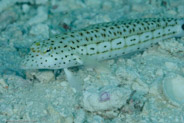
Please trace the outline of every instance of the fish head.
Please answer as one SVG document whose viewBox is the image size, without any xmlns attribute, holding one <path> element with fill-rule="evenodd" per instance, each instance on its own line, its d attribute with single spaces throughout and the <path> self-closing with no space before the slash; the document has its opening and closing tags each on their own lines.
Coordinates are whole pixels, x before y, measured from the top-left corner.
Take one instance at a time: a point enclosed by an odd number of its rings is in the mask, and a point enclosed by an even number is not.
<svg viewBox="0 0 184 123">
<path fill-rule="evenodd" d="M 45 40 L 47 41 L 38 42 L 34 42 L 30 48 L 30 50 L 28 54 L 25 57 L 21 63 L 21 68 L 24 69 L 57 69 L 66 68 L 72 65 L 67 61 L 70 61 L 72 53 L 71 52 L 69 48 L 66 44 L 64 45 L 59 44 L 59 42 L 57 43 L 53 41 L 54 42 L 50 41 Z"/>
<path fill-rule="evenodd" d="M 184 18 L 180 18 L 179 20 L 178 18 L 178 25 L 179 23 L 178 27 L 178 31 L 179 33 L 175 36 L 178 37 L 184 37 Z"/>
</svg>

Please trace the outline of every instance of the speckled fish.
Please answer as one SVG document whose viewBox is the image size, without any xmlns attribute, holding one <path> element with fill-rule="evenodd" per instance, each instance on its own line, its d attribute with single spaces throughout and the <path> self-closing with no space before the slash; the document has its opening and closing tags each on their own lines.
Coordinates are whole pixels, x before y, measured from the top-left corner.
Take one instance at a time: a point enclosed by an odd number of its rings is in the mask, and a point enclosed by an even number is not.
<svg viewBox="0 0 184 123">
<path fill-rule="evenodd" d="M 97 61 L 113 58 L 136 51 L 138 51 L 148 47 L 164 39 L 175 37 L 179 37 L 184 36 L 184 18 L 180 19 L 170 18 L 146 18 L 142 19 L 137 19 L 122 21 L 103 23 L 90 26 L 79 30 L 58 35 L 54 37 L 47 40 L 34 42 L 30 49 L 29 54 L 25 58 L 22 63 L 22 67 L 25 69 L 58 69 L 71 67 L 75 66 L 84 65 L 86 61 L 94 60 Z"/>
</svg>

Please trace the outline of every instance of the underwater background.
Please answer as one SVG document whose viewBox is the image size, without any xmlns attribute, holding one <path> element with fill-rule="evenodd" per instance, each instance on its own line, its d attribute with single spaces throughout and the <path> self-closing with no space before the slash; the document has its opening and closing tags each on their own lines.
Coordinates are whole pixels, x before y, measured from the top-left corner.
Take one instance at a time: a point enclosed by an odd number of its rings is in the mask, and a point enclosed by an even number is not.
<svg viewBox="0 0 184 123">
<path fill-rule="evenodd" d="M 0 123 L 30 122 L 43 123 L 184 123 L 184 56 L 184 37 L 167 39 L 154 46 L 147 49 L 142 52 L 138 52 L 127 56 L 109 60 L 102 61 L 102 66 L 107 68 L 94 68 L 83 66 L 70 68 L 74 76 L 77 76 L 80 80 L 77 86 L 83 90 L 79 93 L 77 89 L 71 87 L 68 82 L 65 74 L 63 70 L 24 70 L 20 68 L 20 63 L 28 52 L 31 45 L 34 41 L 41 41 L 62 33 L 83 28 L 92 24 L 122 20 L 126 19 L 145 18 L 168 17 L 179 18 L 184 16 L 184 0 L 0 0 L 0 93 Z"/>
</svg>

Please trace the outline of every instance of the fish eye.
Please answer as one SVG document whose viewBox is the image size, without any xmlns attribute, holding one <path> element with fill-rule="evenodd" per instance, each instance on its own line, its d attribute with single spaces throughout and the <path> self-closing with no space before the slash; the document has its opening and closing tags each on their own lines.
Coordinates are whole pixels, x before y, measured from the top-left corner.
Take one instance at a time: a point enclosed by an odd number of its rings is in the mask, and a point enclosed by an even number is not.
<svg viewBox="0 0 184 123">
<path fill-rule="evenodd" d="M 52 49 L 47 49 L 46 52 L 50 52 L 51 50 Z"/>
<path fill-rule="evenodd" d="M 43 49 L 43 53 L 47 53 L 51 51 L 52 49 L 52 47 L 47 48 L 49 47 L 46 48 L 45 46 Z"/>
<path fill-rule="evenodd" d="M 184 31 L 184 24 L 182 24 L 182 28 Z"/>
</svg>

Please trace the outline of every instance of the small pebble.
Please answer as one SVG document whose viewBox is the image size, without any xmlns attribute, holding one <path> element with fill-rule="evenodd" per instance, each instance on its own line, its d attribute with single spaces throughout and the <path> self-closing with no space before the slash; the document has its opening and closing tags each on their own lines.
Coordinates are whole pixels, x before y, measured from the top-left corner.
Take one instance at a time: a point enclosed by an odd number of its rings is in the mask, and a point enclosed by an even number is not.
<svg viewBox="0 0 184 123">
<path fill-rule="evenodd" d="M 5 79 L 0 79 L 0 85 L 2 85 L 2 87 L 7 88 L 8 88 L 8 86 L 4 80 Z"/>
<path fill-rule="evenodd" d="M 48 1 L 49 0 L 36 0 L 36 4 L 46 4 Z"/>
<path fill-rule="evenodd" d="M 112 7 L 112 3 L 108 1 L 107 1 L 103 3 L 103 9 L 106 10 L 110 10 Z"/>
<path fill-rule="evenodd" d="M 177 64 L 175 64 L 172 62 L 165 62 L 165 65 L 168 69 L 173 70 L 177 70 L 178 68 Z"/>
<path fill-rule="evenodd" d="M 47 10 L 45 7 L 41 6 L 39 8 L 38 6 L 37 12 L 38 14 L 30 19 L 28 22 L 29 25 L 31 25 L 44 22 L 45 21 L 48 19 L 48 15 Z"/>
<path fill-rule="evenodd" d="M 34 26 L 33 25 L 30 31 L 30 34 L 38 36 L 40 36 L 40 35 L 44 37 L 42 38 L 49 38 L 49 28 L 47 24 L 38 24 Z"/>
<path fill-rule="evenodd" d="M 70 116 L 65 119 L 65 123 L 74 123 L 74 121 L 73 117 Z"/>
<path fill-rule="evenodd" d="M 37 78 L 40 82 L 47 83 L 53 80 L 54 80 L 54 73 L 51 71 L 46 71 L 42 72 L 37 73 L 36 78 L 37 76 Z"/>
<path fill-rule="evenodd" d="M 24 13 L 26 13 L 30 10 L 30 6 L 27 4 L 23 4 L 22 7 Z"/>
<path fill-rule="evenodd" d="M 162 76 L 163 74 L 163 70 L 161 69 L 157 69 L 155 74 L 158 76 Z"/>
</svg>

